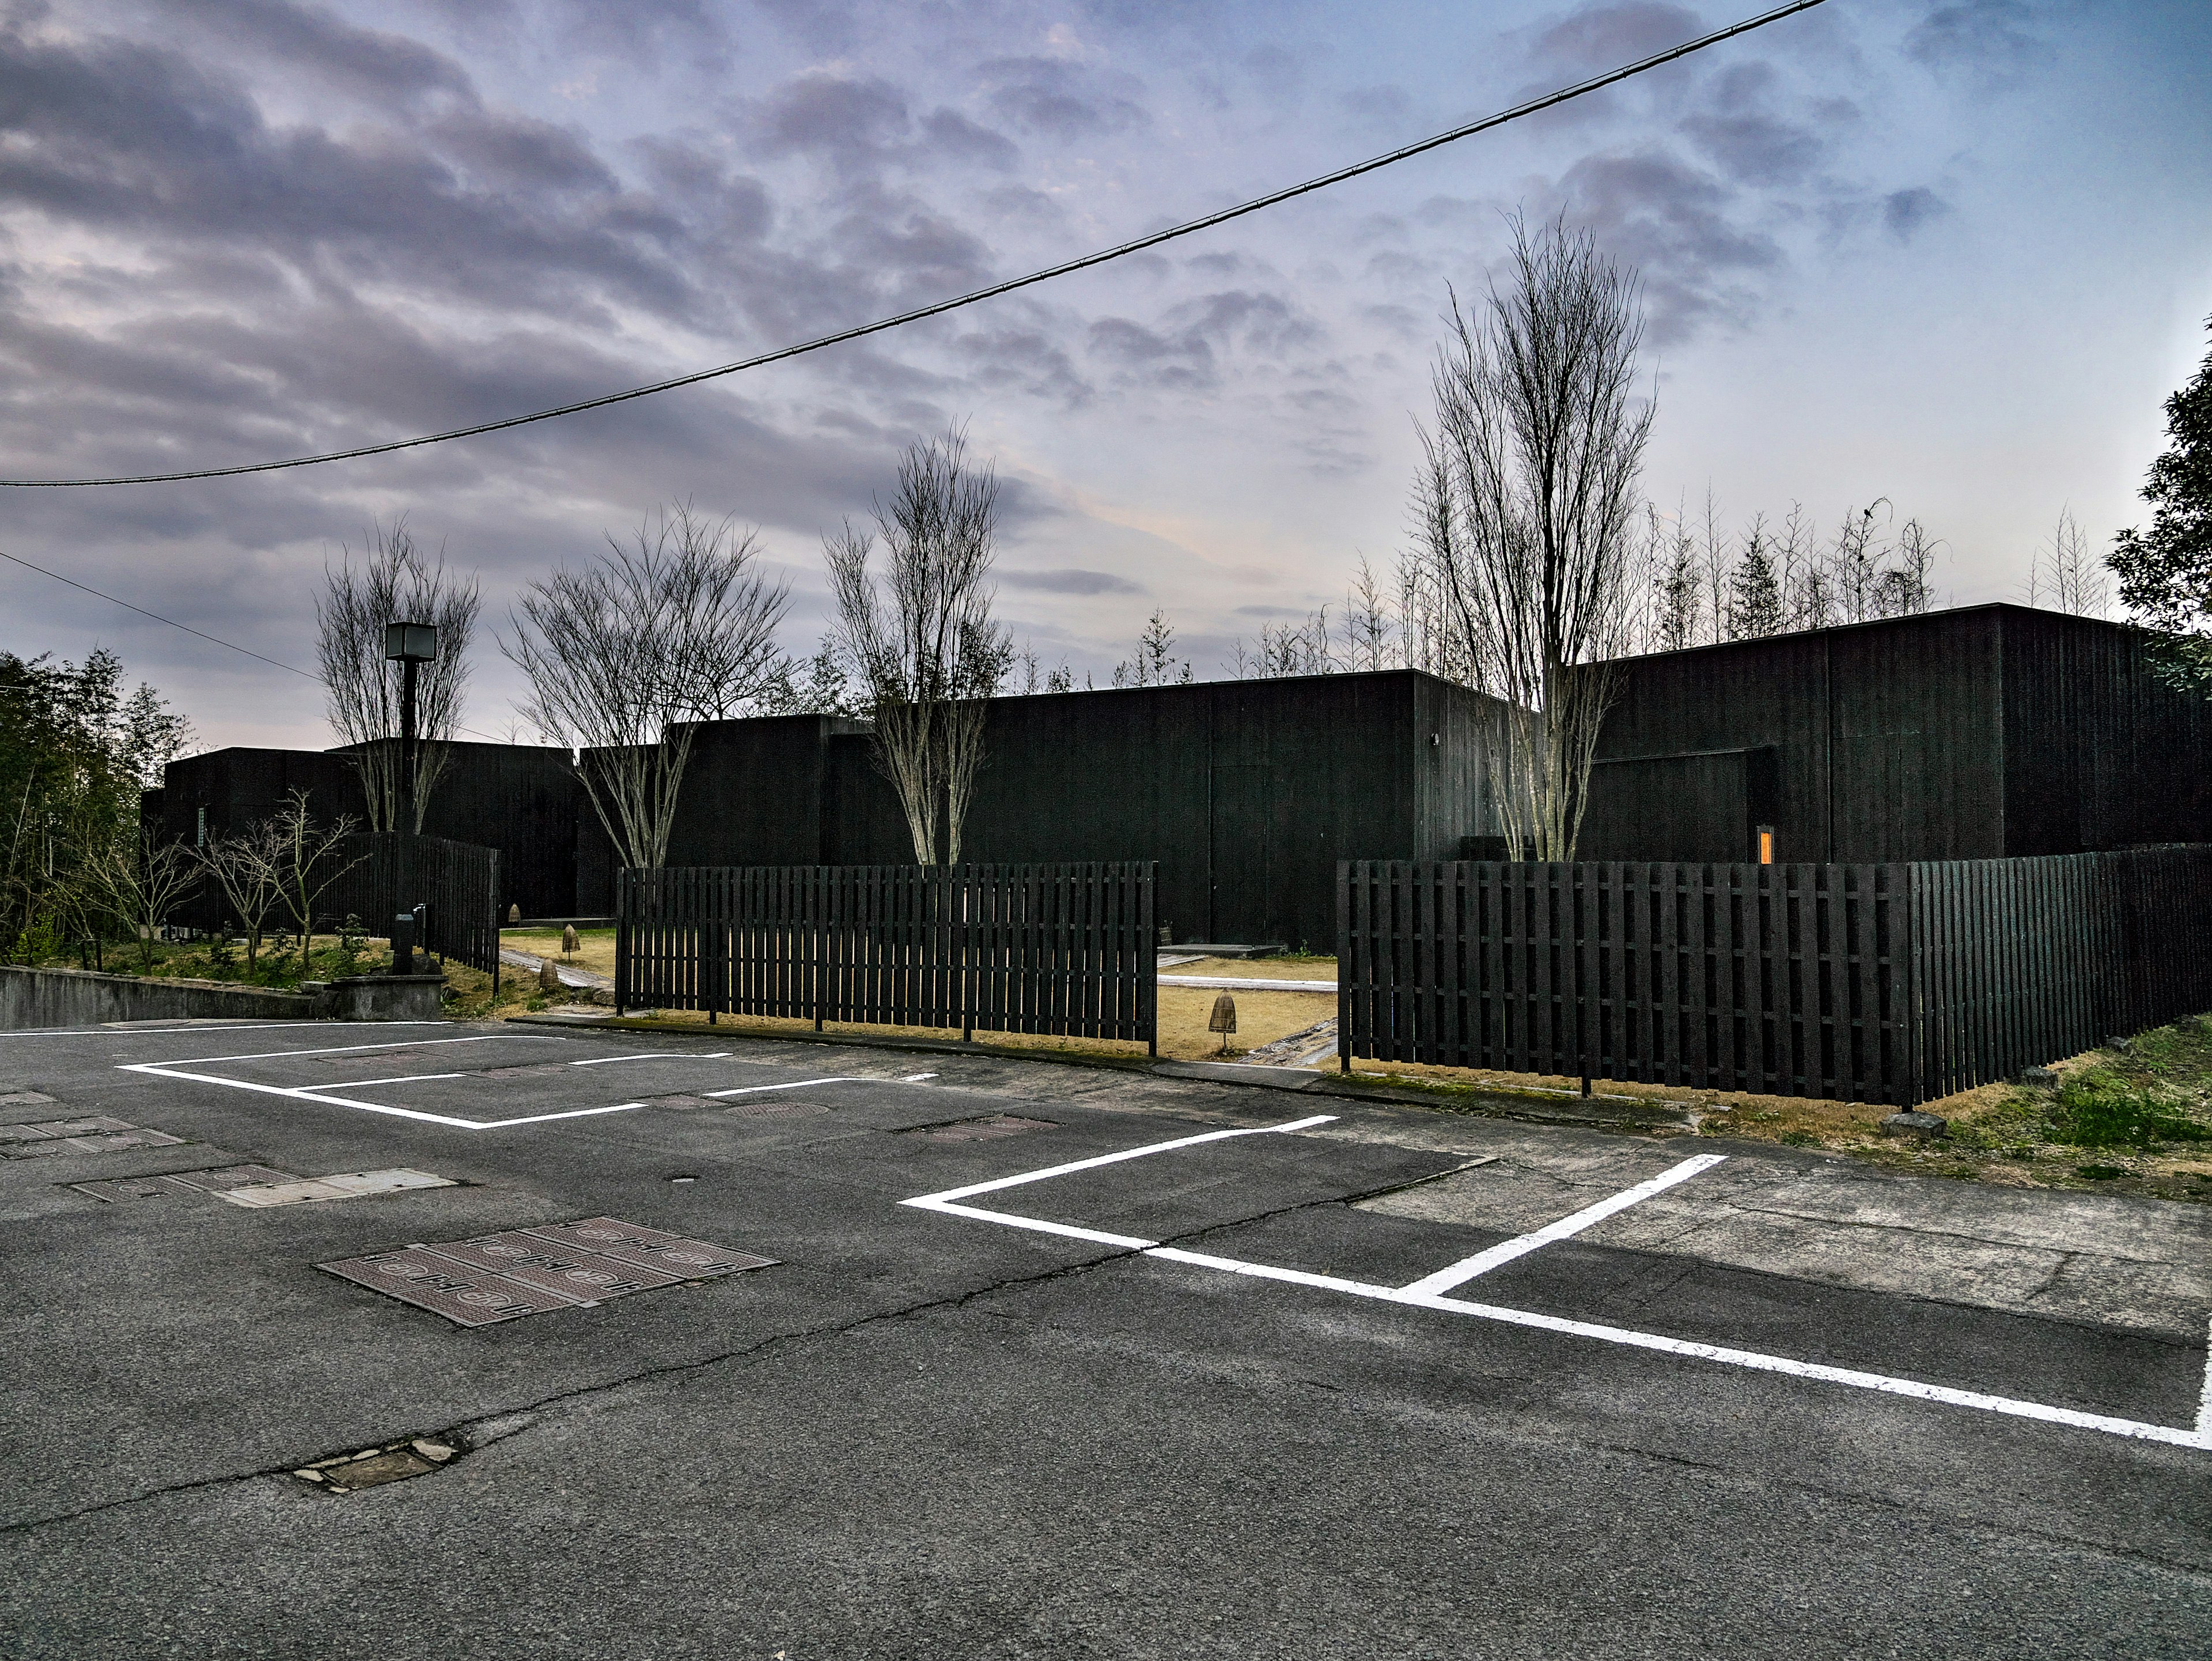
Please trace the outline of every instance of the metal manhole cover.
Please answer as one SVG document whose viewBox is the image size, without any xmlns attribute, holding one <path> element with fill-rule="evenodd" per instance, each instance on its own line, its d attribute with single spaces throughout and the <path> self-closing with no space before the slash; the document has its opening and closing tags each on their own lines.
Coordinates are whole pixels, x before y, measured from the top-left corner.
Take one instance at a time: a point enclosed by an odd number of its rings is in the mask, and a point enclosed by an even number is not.
<svg viewBox="0 0 2212 1661">
<path fill-rule="evenodd" d="M 661 1269 L 681 1280 L 705 1278 L 772 1265 L 775 1260 L 607 1218 L 593 1218 L 573 1223 L 533 1227 L 522 1232 L 543 1239 L 583 1249 L 625 1264 Z"/>
<path fill-rule="evenodd" d="M 442 1244 L 435 1249 L 439 1255 L 583 1302 L 676 1283 L 686 1276 L 610 1260 L 598 1252 L 562 1248 L 522 1231 L 510 1231 L 475 1240 Z"/>
<path fill-rule="evenodd" d="M 807 1115 L 831 1111 L 830 1104 L 783 1097 L 765 1097 L 759 1099 L 732 1104 L 716 1104 L 727 1115 L 748 1117 Z"/>
<path fill-rule="evenodd" d="M 181 1195 L 219 1193 L 241 1187 L 292 1183 L 297 1179 L 291 1175 L 268 1167 L 249 1165 L 212 1170 L 165 1174 L 146 1177 L 106 1179 L 70 1185 L 76 1190 L 104 1201 L 118 1202 Z"/>
<path fill-rule="evenodd" d="M 421 1245 L 316 1265 L 328 1272 L 472 1327 L 568 1308 L 595 1305 L 606 1298 L 771 1265 L 777 1261 L 603 1217 L 428 1246 Z"/>
<path fill-rule="evenodd" d="M 994 1115 L 968 1120 L 921 1127 L 902 1133 L 938 1141 L 967 1141 L 994 1139 L 1055 1128 L 1055 1123 L 1006 1115 Z"/>
<path fill-rule="evenodd" d="M 134 1147 L 182 1145 L 185 1139 L 106 1116 L 94 1116 L 0 1127 L 0 1157 L 23 1159 L 118 1151 Z"/>
<path fill-rule="evenodd" d="M 320 1269 L 405 1302 L 433 1311 L 464 1326 L 477 1326 L 577 1305 L 586 1299 L 540 1289 L 497 1274 L 477 1270 L 420 1246 L 317 1265 Z"/>
</svg>

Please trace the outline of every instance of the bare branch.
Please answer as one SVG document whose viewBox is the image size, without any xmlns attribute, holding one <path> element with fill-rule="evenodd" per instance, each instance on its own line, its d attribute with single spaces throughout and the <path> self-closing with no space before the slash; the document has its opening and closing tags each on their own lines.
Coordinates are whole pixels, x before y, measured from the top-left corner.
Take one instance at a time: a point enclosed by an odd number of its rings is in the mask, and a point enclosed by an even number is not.
<svg viewBox="0 0 2212 1661">
<path fill-rule="evenodd" d="M 647 868 L 664 863 L 695 722 L 727 718 L 751 708 L 782 667 L 774 636 L 788 602 L 787 588 L 759 569 L 757 535 L 678 504 L 641 525 L 629 544 L 608 537 L 608 550 L 582 572 L 562 571 L 530 586 L 510 618 L 514 638 L 501 638 L 501 650 L 525 675 L 532 689 L 520 710 L 546 741 L 579 751 L 578 774 L 624 865 Z"/>
</svg>

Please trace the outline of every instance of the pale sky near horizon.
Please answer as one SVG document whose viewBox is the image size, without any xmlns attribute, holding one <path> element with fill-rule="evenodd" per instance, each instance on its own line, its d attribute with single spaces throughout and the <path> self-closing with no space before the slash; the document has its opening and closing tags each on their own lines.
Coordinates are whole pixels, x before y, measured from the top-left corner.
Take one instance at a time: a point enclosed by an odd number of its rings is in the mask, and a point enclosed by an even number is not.
<svg viewBox="0 0 2212 1661">
<path fill-rule="evenodd" d="M 819 538 L 883 490 L 908 440 L 960 420 L 1006 482 L 999 614 L 1044 658 L 1105 678 L 1158 606 L 1203 679 L 1262 626 L 1340 600 L 1356 559 L 1395 554 L 1445 285 L 1480 294 L 1516 209 L 1585 226 L 1646 285 L 1645 373 L 1660 401 L 1644 488 L 1663 506 L 1711 490 L 1729 522 L 1801 503 L 1822 523 L 1881 497 L 1943 539 L 1935 581 L 1949 603 L 2013 598 L 2063 505 L 2098 543 L 2148 515 L 2135 495 L 2163 439 L 2162 403 L 2204 356 L 2212 302 L 2212 5 L 2046 0 L 1835 1 L 1589 100 L 1121 263 L 817 356 L 579 417 L 407 454 L 236 480 L 0 496 L 0 548 L 275 659 L 313 666 L 313 599 L 327 561 L 393 514 L 482 581 L 492 623 L 523 584 L 678 498 L 755 526 L 795 595 L 785 644 L 805 655 L 825 624 Z M 724 362 L 1088 251 L 1406 143 L 1746 15 L 1707 5 L 980 3 L 890 7 L 776 0 L 400 0 L 329 6 L 246 0 L 185 8 L 90 0 L 0 13 L 1 474 L 38 478 L 222 465 L 444 429 Z M 9 565 L 0 564 L 0 649 L 71 659 L 106 644 L 218 743 L 325 745 L 319 687 Z M 469 727 L 504 732 L 517 684 L 487 635 L 477 642 Z"/>
</svg>

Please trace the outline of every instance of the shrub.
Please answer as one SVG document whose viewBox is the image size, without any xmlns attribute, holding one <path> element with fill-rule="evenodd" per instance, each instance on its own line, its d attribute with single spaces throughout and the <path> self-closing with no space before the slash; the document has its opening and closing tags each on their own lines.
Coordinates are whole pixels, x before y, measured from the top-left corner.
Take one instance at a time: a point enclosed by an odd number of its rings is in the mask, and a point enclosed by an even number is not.
<svg viewBox="0 0 2212 1661">
<path fill-rule="evenodd" d="M 2059 1091 L 2052 1119 L 2056 1141 L 2083 1147 L 2150 1147 L 2166 1141 L 2197 1141 L 2212 1139 L 2212 1128 L 2196 1120 L 2152 1092 L 2112 1078 L 2092 1076 L 2067 1082 Z"/>
</svg>

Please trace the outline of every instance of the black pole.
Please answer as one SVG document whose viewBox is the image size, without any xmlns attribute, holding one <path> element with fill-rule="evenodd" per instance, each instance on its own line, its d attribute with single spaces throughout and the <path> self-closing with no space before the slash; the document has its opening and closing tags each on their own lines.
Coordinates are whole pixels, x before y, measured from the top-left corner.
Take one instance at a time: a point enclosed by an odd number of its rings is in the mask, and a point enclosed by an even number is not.
<svg viewBox="0 0 2212 1661">
<path fill-rule="evenodd" d="M 412 656 L 403 660 L 401 757 L 398 796 L 398 810 L 394 828 L 411 835 L 415 828 L 414 818 L 417 738 L 417 661 Z"/>
</svg>

